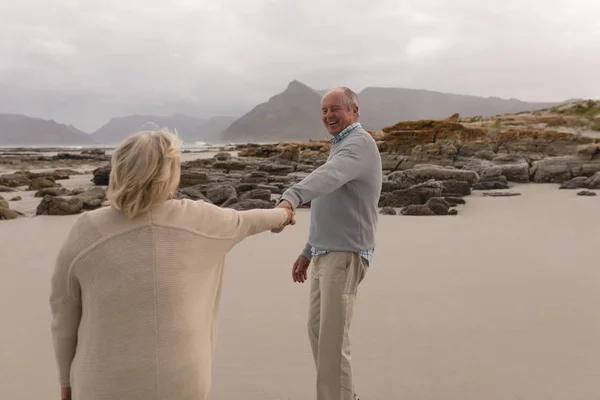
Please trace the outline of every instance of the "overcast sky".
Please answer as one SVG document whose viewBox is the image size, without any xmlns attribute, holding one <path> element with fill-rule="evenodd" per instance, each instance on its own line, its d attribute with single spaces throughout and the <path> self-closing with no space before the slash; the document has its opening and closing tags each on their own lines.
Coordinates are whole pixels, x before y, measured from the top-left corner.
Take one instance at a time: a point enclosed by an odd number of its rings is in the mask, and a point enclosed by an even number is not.
<svg viewBox="0 0 600 400">
<path fill-rule="evenodd" d="M 0 112 L 17 112 L 73 124 L 91 132 L 111 117 L 136 113 L 186 113 L 200 116 L 241 114 L 284 89 L 294 78 L 318 90 L 344 84 L 358 91 L 368 86 L 391 86 L 537 101 L 560 101 L 571 98 L 600 97 L 600 0 L 288 0 L 0 0 Z"/>
</svg>

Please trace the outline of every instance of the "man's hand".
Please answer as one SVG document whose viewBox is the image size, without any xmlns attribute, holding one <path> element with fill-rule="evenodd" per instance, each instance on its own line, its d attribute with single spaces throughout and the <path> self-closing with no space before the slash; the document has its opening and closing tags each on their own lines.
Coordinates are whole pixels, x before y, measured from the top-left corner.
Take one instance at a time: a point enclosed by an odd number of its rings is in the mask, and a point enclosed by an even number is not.
<svg viewBox="0 0 600 400">
<path fill-rule="evenodd" d="M 294 282 L 304 283 L 307 279 L 307 271 L 310 264 L 310 260 L 301 254 L 297 259 L 294 264 L 292 273 Z"/>
<path fill-rule="evenodd" d="M 271 232 L 274 233 L 278 233 L 282 232 L 287 225 L 295 225 L 295 218 L 294 220 L 295 213 L 293 210 L 292 206 L 288 201 L 284 200 L 283 201 L 279 203 L 276 207 L 277 208 L 285 208 L 288 213 L 288 220 L 281 227 L 272 229 Z"/>
<path fill-rule="evenodd" d="M 71 387 L 61 387 L 61 400 L 72 400 L 71 393 Z"/>
</svg>

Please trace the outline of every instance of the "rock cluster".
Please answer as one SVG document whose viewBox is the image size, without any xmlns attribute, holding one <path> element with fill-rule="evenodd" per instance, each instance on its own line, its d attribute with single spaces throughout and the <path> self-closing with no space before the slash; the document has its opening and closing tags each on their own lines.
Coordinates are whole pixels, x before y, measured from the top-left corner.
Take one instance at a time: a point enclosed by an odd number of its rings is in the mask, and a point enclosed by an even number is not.
<svg viewBox="0 0 600 400">
<path fill-rule="evenodd" d="M 10 209 L 10 205 L 9 203 L 4 197 L 0 196 L 0 220 L 10 220 L 15 219 L 23 215 L 23 214 L 17 211 Z"/>
</svg>

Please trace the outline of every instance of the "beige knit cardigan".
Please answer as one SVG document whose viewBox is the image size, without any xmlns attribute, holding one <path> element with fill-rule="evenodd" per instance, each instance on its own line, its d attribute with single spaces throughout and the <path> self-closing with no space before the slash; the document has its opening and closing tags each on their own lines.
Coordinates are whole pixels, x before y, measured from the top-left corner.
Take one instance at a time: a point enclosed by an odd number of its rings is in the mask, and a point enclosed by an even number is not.
<svg viewBox="0 0 600 400">
<path fill-rule="evenodd" d="M 249 236 L 281 226 L 288 219 L 284 209 L 239 211 L 224 209 L 201 201 L 169 200 L 154 210 L 129 221 L 123 214 L 109 207 L 87 212 L 78 216 L 58 256 L 51 282 L 50 304 L 52 315 L 51 329 L 61 385 L 72 386 L 73 400 L 208 400 L 211 386 L 211 368 L 218 324 L 224 260 L 226 254 L 238 243 Z"/>
</svg>

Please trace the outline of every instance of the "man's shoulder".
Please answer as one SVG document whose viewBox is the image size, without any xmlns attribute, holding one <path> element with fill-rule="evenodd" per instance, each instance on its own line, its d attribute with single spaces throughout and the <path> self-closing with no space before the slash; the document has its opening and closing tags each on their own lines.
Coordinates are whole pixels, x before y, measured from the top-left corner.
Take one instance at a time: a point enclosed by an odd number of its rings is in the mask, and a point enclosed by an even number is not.
<svg viewBox="0 0 600 400">
<path fill-rule="evenodd" d="M 344 148 L 348 149 L 352 149 L 358 151 L 369 151 L 378 150 L 376 142 L 372 136 L 362 127 L 358 127 L 352 134 L 348 135 L 344 140 L 340 142 L 340 149 Z"/>
</svg>

